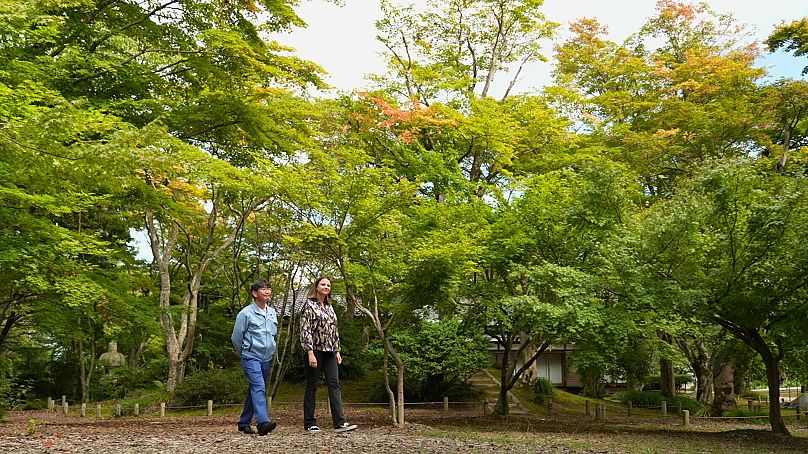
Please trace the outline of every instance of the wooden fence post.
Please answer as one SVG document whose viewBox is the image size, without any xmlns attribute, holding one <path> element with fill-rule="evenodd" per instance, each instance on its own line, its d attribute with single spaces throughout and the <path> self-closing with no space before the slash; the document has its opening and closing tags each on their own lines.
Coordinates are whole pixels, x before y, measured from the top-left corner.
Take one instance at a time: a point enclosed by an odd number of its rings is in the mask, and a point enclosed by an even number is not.
<svg viewBox="0 0 808 454">
<path fill-rule="evenodd" d="M 213 400 L 208 400 L 207 403 L 207 416 L 212 416 L 213 408 Z"/>
<path fill-rule="evenodd" d="M 666 416 L 667 414 L 667 403 L 666 401 L 662 401 L 661 404 L 661 410 L 662 416 Z"/>
<path fill-rule="evenodd" d="M 121 417 L 122 415 L 122 410 L 121 405 L 119 402 L 115 407 L 115 416 L 117 417 Z"/>
<path fill-rule="evenodd" d="M 139 403 L 135 403 L 134 406 L 134 416 L 139 416 Z"/>
<path fill-rule="evenodd" d="M 448 413 L 449 409 L 449 403 L 448 396 L 444 396 L 443 399 L 443 411 L 446 413 Z"/>
<path fill-rule="evenodd" d="M 98 403 L 96 405 L 96 418 L 99 419 L 101 418 L 101 405 L 102 404 Z"/>
<path fill-rule="evenodd" d="M 160 405 L 160 417 L 165 417 L 166 404 L 165 402 L 161 402 Z"/>
<path fill-rule="evenodd" d="M 85 416 L 86 418 L 86 408 L 87 404 L 84 402 L 81 403 L 80 413 L 80 417 L 84 418 Z"/>
<path fill-rule="evenodd" d="M 62 405 L 64 415 L 68 415 L 69 411 L 69 406 L 68 402 L 64 401 Z"/>
<path fill-rule="evenodd" d="M 682 413 L 683 424 L 685 427 L 689 427 L 690 423 L 690 419 L 689 418 L 690 414 L 689 410 L 683 410 Z"/>
</svg>

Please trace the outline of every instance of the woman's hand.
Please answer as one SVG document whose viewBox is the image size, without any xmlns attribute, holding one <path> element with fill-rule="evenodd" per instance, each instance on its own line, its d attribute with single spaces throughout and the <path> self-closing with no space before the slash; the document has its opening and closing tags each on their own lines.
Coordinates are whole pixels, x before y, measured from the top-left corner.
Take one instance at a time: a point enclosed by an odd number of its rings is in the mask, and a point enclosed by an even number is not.
<svg viewBox="0 0 808 454">
<path fill-rule="evenodd" d="M 341 364 L 342 360 L 340 352 L 336 352 L 336 360 L 338 364 Z"/>
<path fill-rule="evenodd" d="M 308 354 L 308 360 L 309 366 L 313 368 L 317 368 L 317 361 L 316 356 L 315 356 L 313 351 L 309 351 Z"/>
</svg>

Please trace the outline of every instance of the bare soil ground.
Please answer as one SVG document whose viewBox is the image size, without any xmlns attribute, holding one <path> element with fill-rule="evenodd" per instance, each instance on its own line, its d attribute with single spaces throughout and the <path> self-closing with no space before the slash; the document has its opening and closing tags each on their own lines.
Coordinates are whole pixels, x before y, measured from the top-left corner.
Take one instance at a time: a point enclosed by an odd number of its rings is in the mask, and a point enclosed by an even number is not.
<svg viewBox="0 0 808 454">
<path fill-rule="evenodd" d="M 792 437 L 776 436 L 767 431 L 765 425 L 697 421 L 688 429 L 683 428 L 676 418 L 656 418 L 652 416 L 613 417 L 606 423 L 591 420 L 585 416 L 567 415 L 516 417 L 481 416 L 479 408 L 453 409 L 447 414 L 438 409 L 407 409 L 408 424 L 403 428 L 392 428 L 385 409 L 362 407 L 345 408 L 349 420 L 360 425 L 359 430 L 345 434 L 336 434 L 329 430 L 331 423 L 326 415 L 318 415 L 323 433 L 307 434 L 302 431 L 302 408 L 292 404 L 276 407 L 271 414 L 280 426 L 269 436 L 245 435 L 236 431 L 237 409 L 220 410 L 214 416 L 169 416 L 160 418 L 152 412 L 145 416 L 108 419 L 82 418 L 41 411 L 7 412 L 5 423 L 0 423 L 0 452 L 27 453 L 55 452 L 176 453 L 216 452 L 221 453 L 267 452 L 388 453 L 456 453 L 465 452 L 488 453 L 687 453 L 704 452 L 785 453 L 808 452 L 808 423 L 791 425 Z"/>
</svg>

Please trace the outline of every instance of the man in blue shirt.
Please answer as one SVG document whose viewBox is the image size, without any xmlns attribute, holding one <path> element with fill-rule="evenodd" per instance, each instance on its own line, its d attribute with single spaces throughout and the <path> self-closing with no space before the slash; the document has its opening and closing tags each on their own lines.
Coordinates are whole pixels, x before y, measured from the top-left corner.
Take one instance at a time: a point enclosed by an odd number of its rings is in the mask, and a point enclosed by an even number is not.
<svg viewBox="0 0 808 454">
<path fill-rule="evenodd" d="M 278 329 L 277 312 L 267 304 L 272 295 L 272 291 L 267 281 L 258 279 L 250 288 L 254 302 L 241 310 L 237 316 L 231 338 L 234 347 L 241 359 L 241 367 L 249 383 L 249 387 L 242 412 L 238 422 L 238 430 L 246 434 L 252 434 L 256 432 L 251 426 L 251 420 L 255 417 L 258 435 L 263 436 L 274 430 L 278 423 L 269 419 L 267 408 L 266 385 L 276 347 L 275 338 Z"/>
</svg>

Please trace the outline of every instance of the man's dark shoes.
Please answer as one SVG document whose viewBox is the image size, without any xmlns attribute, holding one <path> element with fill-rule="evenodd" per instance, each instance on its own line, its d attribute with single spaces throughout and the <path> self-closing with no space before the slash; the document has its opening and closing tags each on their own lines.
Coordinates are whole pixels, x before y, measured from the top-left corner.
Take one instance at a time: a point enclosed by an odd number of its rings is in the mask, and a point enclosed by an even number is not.
<svg viewBox="0 0 808 454">
<path fill-rule="evenodd" d="M 271 432 L 276 428 L 277 424 L 275 421 L 270 421 L 263 423 L 259 423 L 257 427 L 258 429 L 258 436 L 262 436 L 266 435 Z"/>
<path fill-rule="evenodd" d="M 239 431 L 244 433 L 245 434 L 254 434 L 256 433 L 254 429 L 249 425 L 239 425 L 238 428 Z"/>
</svg>

